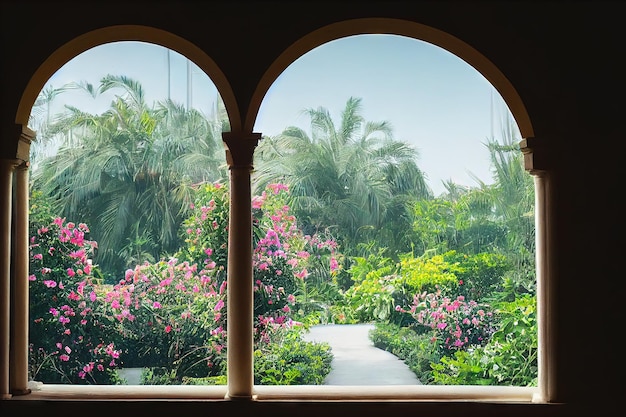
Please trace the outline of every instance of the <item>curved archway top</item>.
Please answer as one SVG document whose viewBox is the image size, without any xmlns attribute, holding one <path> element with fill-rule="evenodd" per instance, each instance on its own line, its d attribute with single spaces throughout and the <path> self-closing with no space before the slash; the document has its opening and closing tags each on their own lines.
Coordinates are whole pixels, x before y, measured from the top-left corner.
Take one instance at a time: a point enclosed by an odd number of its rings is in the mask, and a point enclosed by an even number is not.
<svg viewBox="0 0 626 417">
<path fill-rule="evenodd" d="M 251 99 L 243 127 L 244 131 L 252 131 L 263 98 L 272 84 L 288 66 L 303 55 L 315 48 L 331 41 L 350 36 L 368 34 L 387 34 L 404 36 L 428 42 L 444 49 L 465 61 L 484 76 L 500 94 L 508 106 L 517 124 L 523 139 L 534 136 L 532 125 L 525 107 L 519 95 L 511 83 L 496 66 L 477 50 L 461 40 L 441 30 L 415 22 L 391 18 L 361 18 L 334 23 L 321 28 L 306 35 L 294 43 L 281 54 L 264 74 L 259 83 Z"/>
<path fill-rule="evenodd" d="M 221 96 L 230 121 L 231 131 L 240 132 L 242 127 L 240 111 L 232 89 L 225 75 L 214 61 L 200 48 L 183 38 L 166 31 L 148 26 L 134 25 L 120 25 L 107 27 L 91 31 L 75 38 L 63 45 L 44 61 L 31 78 L 20 101 L 15 119 L 16 124 L 27 125 L 31 110 L 38 95 L 48 80 L 55 72 L 72 59 L 82 53 L 94 47 L 107 43 L 122 41 L 140 41 L 157 44 L 175 51 L 185 56 L 192 61 L 209 76 Z"/>
</svg>

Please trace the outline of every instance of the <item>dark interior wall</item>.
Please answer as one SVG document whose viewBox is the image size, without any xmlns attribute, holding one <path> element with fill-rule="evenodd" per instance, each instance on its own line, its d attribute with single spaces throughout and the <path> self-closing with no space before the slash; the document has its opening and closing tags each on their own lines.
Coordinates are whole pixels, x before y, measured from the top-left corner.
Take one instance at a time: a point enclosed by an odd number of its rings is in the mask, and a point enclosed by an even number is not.
<svg viewBox="0 0 626 417">
<path fill-rule="evenodd" d="M 530 116 L 536 137 L 545 143 L 552 156 L 550 169 L 554 178 L 555 235 L 558 245 L 554 260 L 558 289 L 557 322 L 559 391 L 566 407 L 504 407 L 500 405 L 465 405 L 468 415 L 589 415 L 624 403 L 622 324 L 624 317 L 620 290 L 626 277 L 623 256 L 624 211 L 623 207 L 624 117 L 623 10 L 621 1 L 423 1 L 313 2 L 308 0 L 287 2 L 245 1 L 55 1 L 5 1 L 1 3 L 2 56 L 0 129 L 0 158 L 12 158 L 15 154 L 15 114 L 21 95 L 34 72 L 48 56 L 65 43 L 86 32 L 111 25 L 136 24 L 156 27 L 179 35 L 206 51 L 227 76 L 243 113 L 260 78 L 271 63 L 284 49 L 309 32 L 341 20 L 366 17 L 390 17 L 414 21 L 446 32 L 468 43 L 493 62 L 516 88 Z M 255 413 L 283 415 L 400 413 L 442 415 L 462 415 L 458 405 L 377 404 L 373 405 L 326 404 L 306 407 L 295 404 L 249 406 L 225 404 L 209 410 L 201 403 L 177 404 L 105 402 L 99 410 L 122 415 L 132 415 L 141 410 L 193 413 Z M 18 415 L 60 415 L 94 408 L 71 403 L 15 405 L 1 402 L 0 410 L 26 413 Z"/>
</svg>

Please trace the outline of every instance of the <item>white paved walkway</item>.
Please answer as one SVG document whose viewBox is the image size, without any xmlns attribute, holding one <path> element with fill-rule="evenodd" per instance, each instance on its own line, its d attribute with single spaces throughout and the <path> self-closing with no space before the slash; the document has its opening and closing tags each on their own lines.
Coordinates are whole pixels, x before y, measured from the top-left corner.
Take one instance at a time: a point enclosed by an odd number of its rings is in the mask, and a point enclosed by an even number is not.
<svg viewBox="0 0 626 417">
<path fill-rule="evenodd" d="M 331 346 L 334 357 L 331 371 L 324 382 L 324 385 L 417 385 L 422 384 L 405 363 L 394 355 L 381 349 L 374 347 L 367 334 L 375 326 L 370 324 L 354 324 L 338 325 L 332 324 L 312 326 L 309 333 L 304 336 L 307 341 L 328 342 Z"/>
</svg>

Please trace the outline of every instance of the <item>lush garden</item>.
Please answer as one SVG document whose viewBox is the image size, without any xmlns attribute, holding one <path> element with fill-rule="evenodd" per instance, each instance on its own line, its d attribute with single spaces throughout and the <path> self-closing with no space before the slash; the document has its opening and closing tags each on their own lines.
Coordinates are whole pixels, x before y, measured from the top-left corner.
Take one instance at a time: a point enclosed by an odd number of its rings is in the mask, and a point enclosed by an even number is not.
<svg viewBox="0 0 626 417">
<path fill-rule="evenodd" d="M 375 345 L 402 358 L 424 384 L 536 385 L 537 373 L 537 333 L 534 264 L 533 187 L 521 164 L 521 156 L 511 134 L 505 143 L 489 142 L 486 147 L 493 165 L 494 183 L 468 188 L 449 183 L 445 195 L 433 197 L 417 164 L 417 154 L 404 143 L 392 139 L 389 125 L 362 121 L 359 99 L 349 99 L 338 130 L 324 109 L 309 110 L 313 134 L 288 126 L 282 135 L 262 139 L 257 150 L 253 177 L 254 383 L 268 385 L 321 384 L 329 371 L 333 353 L 328 345 L 302 340 L 309 325 L 329 323 L 376 323 L 371 337 Z M 30 378 L 49 383 L 124 384 L 119 368 L 143 367 L 142 384 L 225 384 L 226 376 L 227 328 L 228 188 L 219 143 L 221 131 L 228 127 L 222 116 L 211 119 L 167 101 L 153 108 L 142 102 L 141 86 L 131 79 L 105 76 L 99 91 L 117 88 L 123 92 L 105 113 L 93 116 L 73 108 L 53 120 L 40 121 L 42 142 L 57 141 L 58 155 L 36 157 L 30 204 L 31 246 L 30 291 Z"/>
</svg>

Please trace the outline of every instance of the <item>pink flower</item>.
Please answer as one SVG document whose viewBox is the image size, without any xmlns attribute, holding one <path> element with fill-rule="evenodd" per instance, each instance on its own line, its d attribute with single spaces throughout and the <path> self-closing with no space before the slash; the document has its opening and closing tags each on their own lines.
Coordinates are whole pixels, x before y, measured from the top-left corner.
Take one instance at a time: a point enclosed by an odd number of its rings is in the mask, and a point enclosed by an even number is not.
<svg viewBox="0 0 626 417">
<path fill-rule="evenodd" d="M 41 260 L 43 259 L 43 255 L 41 254 L 35 254 L 33 257 L 33 259 L 37 260 Z"/>
<path fill-rule="evenodd" d="M 71 277 L 75 276 L 76 273 L 75 272 L 72 268 L 68 268 L 67 270 L 67 274 L 70 278 Z"/>
<path fill-rule="evenodd" d="M 169 325 L 165 326 L 165 331 L 166 333 L 170 333 L 172 329 L 173 328 Z"/>
<path fill-rule="evenodd" d="M 288 191 L 289 190 L 287 185 L 279 183 L 275 183 L 271 184 L 268 184 L 270 185 L 266 186 L 272 190 L 274 194 L 277 194 L 282 190 Z"/>
<path fill-rule="evenodd" d="M 68 359 L 70 359 L 68 355 L 64 354 L 60 355 L 59 358 L 60 360 L 66 362 L 70 360 Z"/>
<path fill-rule="evenodd" d="M 331 257 L 330 262 L 330 268 L 331 272 L 337 270 L 338 268 L 338 264 L 337 260 L 333 257 Z"/>
<path fill-rule="evenodd" d="M 303 269 L 303 270 L 299 272 L 294 274 L 297 277 L 302 279 L 306 278 L 307 275 L 308 277 L 308 273 L 307 269 Z"/>
<path fill-rule="evenodd" d="M 125 278 L 127 281 L 131 279 L 133 277 L 134 273 L 135 272 L 131 269 L 127 269 L 125 272 Z"/>
<path fill-rule="evenodd" d="M 255 209 L 259 209 L 262 207 L 264 200 L 262 197 L 256 196 L 252 198 L 252 208 Z"/>
</svg>

